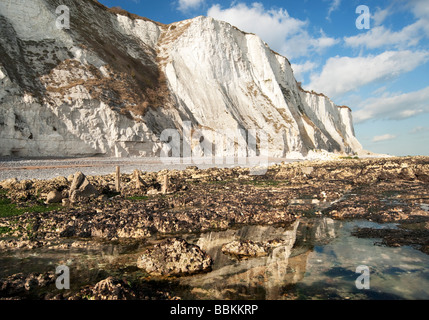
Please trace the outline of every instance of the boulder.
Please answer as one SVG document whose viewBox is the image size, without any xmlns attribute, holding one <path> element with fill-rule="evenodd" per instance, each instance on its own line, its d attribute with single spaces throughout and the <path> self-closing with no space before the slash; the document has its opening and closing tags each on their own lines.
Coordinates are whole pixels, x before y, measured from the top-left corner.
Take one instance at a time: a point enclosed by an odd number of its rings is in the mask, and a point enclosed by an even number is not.
<svg viewBox="0 0 429 320">
<path fill-rule="evenodd" d="M 403 167 L 400 172 L 398 177 L 404 180 L 413 180 L 417 177 L 416 176 L 412 168 L 407 167 Z"/>
<path fill-rule="evenodd" d="M 70 192 L 71 192 L 79 188 L 85 178 L 85 175 L 81 172 L 77 171 L 73 176 L 72 185 L 71 183 Z"/>
<path fill-rule="evenodd" d="M 81 172 L 75 172 L 74 177 L 70 188 L 69 193 L 70 202 L 75 202 L 92 197 L 98 197 L 99 193 L 97 189 L 89 182 L 85 175 Z"/>
<path fill-rule="evenodd" d="M 191 274 L 210 270 L 212 263 L 211 257 L 201 250 L 198 246 L 187 243 L 185 240 L 178 238 L 170 238 L 156 245 L 152 249 L 148 249 L 143 255 L 138 258 L 137 265 L 140 268 L 153 275 L 163 276 L 172 275 Z"/>
<path fill-rule="evenodd" d="M 60 203 L 61 202 L 63 198 L 62 193 L 56 190 L 54 190 L 49 192 L 46 198 L 45 204 L 58 203 Z"/>
<path fill-rule="evenodd" d="M 5 189 L 9 189 L 15 185 L 19 181 L 15 178 L 11 178 L 1 181 L 0 182 L 0 186 Z"/>
<path fill-rule="evenodd" d="M 131 289 L 128 284 L 121 280 L 111 277 L 105 278 L 107 279 L 102 280 L 95 285 L 92 289 L 92 296 L 94 300 L 132 300 L 136 299 L 136 295 Z"/>
</svg>

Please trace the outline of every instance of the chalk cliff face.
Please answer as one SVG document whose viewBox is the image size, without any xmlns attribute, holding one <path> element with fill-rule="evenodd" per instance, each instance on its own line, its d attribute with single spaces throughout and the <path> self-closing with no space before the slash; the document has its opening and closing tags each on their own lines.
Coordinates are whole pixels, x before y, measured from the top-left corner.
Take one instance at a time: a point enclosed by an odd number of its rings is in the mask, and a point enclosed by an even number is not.
<svg viewBox="0 0 429 320">
<path fill-rule="evenodd" d="M 289 61 L 273 51 L 256 35 L 245 33 L 227 23 L 203 16 L 167 25 L 163 25 L 119 10 L 106 8 L 94 0 L 11 0 L 0 2 L 0 155 L 33 156 L 158 156 L 163 146 L 160 136 L 164 129 L 177 129 L 182 135 L 184 124 L 190 124 L 204 136 L 214 133 L 221 134 L 229 130 L 253 130 L 264 133 L 267 138 L 268 156 L 305 157 L 314 150 L 324 150 L 330 152 L 355 153 L 362 149 L 354 134 L 350 108 L 336 106 L 331 100 L 323 95 L 302 90 L 296 82 Z M 58 5 L 67 5 L 70 13 L 70 29 L 57 29 L 56 21 L 62 12 L 56 13 Z M 183 134 L 184 142 L 189 142 L 189 135 Z"/>
</svg>

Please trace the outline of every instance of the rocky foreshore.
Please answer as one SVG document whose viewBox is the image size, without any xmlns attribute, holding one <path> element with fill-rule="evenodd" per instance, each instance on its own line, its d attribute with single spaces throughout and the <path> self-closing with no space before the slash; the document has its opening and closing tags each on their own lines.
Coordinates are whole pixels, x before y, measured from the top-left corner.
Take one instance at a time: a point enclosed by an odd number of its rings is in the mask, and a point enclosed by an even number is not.
<svg viewBox="0 0 429 320">
<path fill-rule="evenodd" d="M 131 286 L 119 278 L 108 277 L 100 282 L 89 284 L 65 296 L 45 293 L 37 297 L 47 299 L 168 299 L 177 298 L 167 290 L 157 292 L 152 281 L 210 271 L 214 259 L 197 246 L 186 242 L 180 235 L 215 230 L 226 230 L 244 225 L 278 225 L 287 226 L 303 217 L 325 216 L 334 219 L 363 219 L 380 223 L 395 222 L 400 228 L 379 230 L 367 229 L 354 230 L 357 237 L 382 238 L 382 245 L 391 246 L 411 245 L 425 253 L 429 253 L 429 156 L 373 159 L 345 159 L 333 161 L 313 161 L 272 165 L 264 175 L 251 175 L 248 168 L 214 168 L 201 170 L 194 166 L 183 170 L 164 170 L 157 172 L 144 172 L 137 170 L 132 174 L 121 174 L 119 184 L 114 174 L 102 176 L 86 176 L 78 171 L 73 175 L 46 180 L 25 180 L 9 179 L 0 182 L 0 252 L 22 251 L 40 248 L 53 251 L 81 248 L 98 250 L 109 243 L 132 243 L 145 246 L 133 266 L 144 271 L 143 280 Z M 34 286 L 44 287 L 53 286 L 51 274 L 23 274 L 18 272 L 1 278 L 0 297 L 7 299 L 27 297 Z M 227 243 L 222 249 L 223 254 L 248 259 L 265 255 L 277 245 L 276 239 L 263 243 L 244 241 Z"/>
</svg>

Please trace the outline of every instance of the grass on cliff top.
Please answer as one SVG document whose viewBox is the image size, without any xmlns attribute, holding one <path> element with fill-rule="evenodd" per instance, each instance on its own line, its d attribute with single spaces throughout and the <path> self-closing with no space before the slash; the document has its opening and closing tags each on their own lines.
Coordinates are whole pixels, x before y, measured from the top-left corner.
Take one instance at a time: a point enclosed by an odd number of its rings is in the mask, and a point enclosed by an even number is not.
<svg viewBox="0 0 429 320">
<path fill-rule="evenodd" d="M 27 212 L 41 213 L 57 210 L 62 206 L 59 204 L 55 204 L 45 205 L 40 203 L 26 207 L 21 207 L 16 204 L 12 203 L 10 199 L 7 196 L 7 192 L 4 190 L 0 190 L 0 217 L 4 217 L 17 216 Z"/>
</svg>

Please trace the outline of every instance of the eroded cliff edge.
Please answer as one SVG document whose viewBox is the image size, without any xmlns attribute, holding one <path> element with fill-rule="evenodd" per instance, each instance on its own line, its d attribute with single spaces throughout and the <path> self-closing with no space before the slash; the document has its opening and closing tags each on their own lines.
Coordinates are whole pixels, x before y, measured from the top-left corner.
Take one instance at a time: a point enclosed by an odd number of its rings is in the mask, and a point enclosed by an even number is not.
<svg viewBox="0 0 429 320">
<path fill-rule="evenodd" d="M 203 135 L 214 132 L 221 133 L 228 129 L 257 130 L 264 131 L 268 139 L 268 155 L 279 157 L 306 157 L 313 149 L 351 154 L 360 152 L 362 148 L 354 134 L 350 108 L 339 107 L 324 95 L 302 90 L 295 79 L 289 61 L 273 51 L 256 35 L 246 33 L 227 23 L 201 16 L 193 19 L 165 25 L 118 10 L 107 8 L 95 1 L 13 0 L 0 3 L 0 155 L 29 156 L 158 156 L 162 147 L 159 134 L 165 129 L 176 129 L 182 133 L 184 121 L 190 121 L 194 130 L 200 130 Z M 56 24 L 58 5 L 66 5 L 70 11 L 70 29 L 57 29 Z"/>
</svg>

